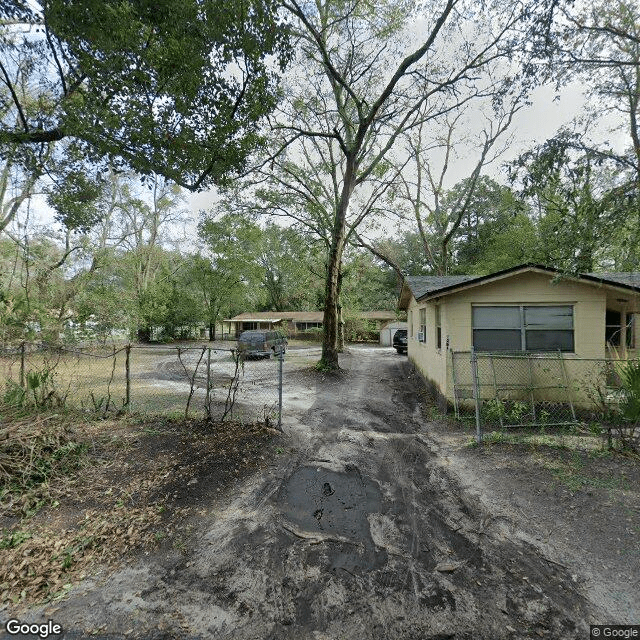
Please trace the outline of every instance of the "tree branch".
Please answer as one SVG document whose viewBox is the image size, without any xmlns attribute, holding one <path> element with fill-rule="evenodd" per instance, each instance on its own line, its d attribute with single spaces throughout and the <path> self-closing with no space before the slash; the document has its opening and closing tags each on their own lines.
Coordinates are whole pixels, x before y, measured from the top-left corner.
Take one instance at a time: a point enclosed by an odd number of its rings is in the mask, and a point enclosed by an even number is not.
<svg viewBox="0 0 640 640">
<path fill-rule="evenodd" d="M 19 100 L 7 71 L 0 60 L 0 68 L 4 77 L 4 80 L 7 87 L 8 88 L 18 112 L 20 121 L 21 121 L 26 135 L 29 133 L 29 126 Z"/>
</svg>

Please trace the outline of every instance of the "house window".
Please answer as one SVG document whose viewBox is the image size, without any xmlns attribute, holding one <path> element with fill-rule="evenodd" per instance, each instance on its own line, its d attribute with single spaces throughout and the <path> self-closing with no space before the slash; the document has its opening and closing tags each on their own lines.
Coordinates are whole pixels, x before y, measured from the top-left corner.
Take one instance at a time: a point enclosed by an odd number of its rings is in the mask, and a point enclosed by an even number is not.
<svg viewBox="0 0 640 640">
<path fill-rule="evenodd" d="M 258 329 L 258 322 L 243 322 L 242 325 L 242 329 L 243 331 L 256 330 Z"/>
<path fill-rule="evenodd" d="M 317 329 L 322 328 L 323 324 L 322 322 L 297 322 L 296 327 L 298 331 L 307 331 L 313 329 Z"/>
<path fill-rule="evenodd" d="M 420 341 L 426 343 L 426 308 L 421 308 L 419 311 L 419 318 L 420 326 L 419 333 L 420 333 L 419 337 Z"/>
<path fill-rule="evenodd" d="M 441 339 L 442 333 L 441 326 L 441 322 L 440 305 L 435 305 L 435 340 L 437 349 L 441 349 Z"/>
<path fill-rule="evenodd" d="M 535 352 L 558 351 L 574 352 L 573 307 L 570 305 L 544 306 L 521 306 L 474 306 L 472 311 L 473 317 L 473 347 L 479 351 L 531 351 Z"/>
</svg>

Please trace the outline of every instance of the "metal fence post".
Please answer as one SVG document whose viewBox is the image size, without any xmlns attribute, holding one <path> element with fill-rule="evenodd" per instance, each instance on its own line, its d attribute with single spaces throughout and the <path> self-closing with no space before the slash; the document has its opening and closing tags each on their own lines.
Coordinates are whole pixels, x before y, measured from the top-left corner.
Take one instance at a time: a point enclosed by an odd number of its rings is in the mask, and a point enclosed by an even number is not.
<svg viewBox="0 0 640 640">
<path fill-rule="evenodd" d="M 130 358 L 131 346 L 129 343 L 125 348 L 125 355 L 126 353 L 125 362 L 126 390 L 125 393 L 125 405 L 127 408 L 127 410 L 130 410 L 130 378 L 131 380 L 130 371 Z"/>
<path fill-rule="evenodd" d="M 206 405 L 205 410 L 207 419 L 211 419 L 211 402 L 210 398 L 211 386 L 211 377 L 210 373 L 211 357 L 211 349 L 209 346 L 207 356 L 207 376 L 206 399 Z"/>
<path fill-rule="evenodd" d="M 284 353 L 284 349 L 281 349 L 279 356 L 278 375 L 278 405 L 279 409 L 278 414 L 278 429 L 282 432 L 282 411 L 283 383 L 283 369 Z"/>
<path fill-rule="evenodd" d="M 477 362 L 477 356 L 473 348 L 471 348 L 471 365 L 473 389 L 473 394 L 475 406 L 476 432 L 476 439 L 478 444 L 482 444 L 482 433 L 480 415 L 480 401 L 481 403 L 479 384 Z"/>
<path fill-rule="evenodd" d="M 455 354 L 451 348 L 450 352 L 451 356 L 451 367 L 453 387 L 454 410 L 454 414 L 456 419 L 460 419 L 460 415 L 458 403 L 458 385 L 456 373 L 456 369 Z"/>
</svg>

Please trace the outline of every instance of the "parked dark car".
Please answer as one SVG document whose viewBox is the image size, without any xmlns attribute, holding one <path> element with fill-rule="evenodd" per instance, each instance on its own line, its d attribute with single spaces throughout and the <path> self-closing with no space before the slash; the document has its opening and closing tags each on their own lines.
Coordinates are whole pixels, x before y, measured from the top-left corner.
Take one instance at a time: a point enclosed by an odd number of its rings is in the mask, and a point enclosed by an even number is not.
<svg viewBox="0 0 640 640">
<path fill-rule="evenodd" d="M 285 352 L 288 341 L 279 331 L 255 330 L 242 332 L 238 340 L 238 352 L 246 357 L 271 357 Z"/>
<path fill-rule="evenodd" d="M 408 344 L 407 329 L 398 329 L 393 336 L 393 340 L 392 344 L 398 353 L 408 353 Z"/>
</svg>

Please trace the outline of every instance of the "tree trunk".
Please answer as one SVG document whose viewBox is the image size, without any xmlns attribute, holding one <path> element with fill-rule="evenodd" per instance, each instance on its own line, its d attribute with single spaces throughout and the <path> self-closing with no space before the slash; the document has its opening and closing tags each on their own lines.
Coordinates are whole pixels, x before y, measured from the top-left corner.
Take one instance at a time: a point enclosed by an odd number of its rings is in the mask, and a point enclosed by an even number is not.
<svg viewBox="0 0 640 640">
<path fill-rule="evenodd" d="M 345 342 L 344 323 L 342 310 L 341 297 L 342 280 L 343 276 L 342 270 L 341 268 L 338 277 L 338 303 L 337 307 L 338 317 L 338 335 L 337 346 L 339 354 L 344 352 Z"/>
<path fill-rule="evenodd" d="M 209 340 L 211 341 L 215 341 L 216 337 L 216 328 L 215 323 L 209 322 Z"/>
<path fill-rule="evenodd" d="M 336 243 L 335 239 L 330 253 L 327 274 L 327 279 L 325 291 L 325 301 L 323 322 L 324 336 L 323 334 L 322 357 L 321 362 L 324 368 L 334 370 L 339 368 L 338 357 L 338 278 L 339 266 L 341 262 L 344 240 Z"/>
<path fill-rule="evenodd" d="M 339 351 L 338 346 L 339 323 L 338 312 L 342 258 L 345 243 L 346 231 L 346 217 L 351 194 L 354 187 L 356 172 L 355 160 L 354 156 L 348 156 L 345 171 L 342 190 L 335 216 L 327 272 L 323 325 L 324 331 L 321 365 L 325 369 L 334 370 L 339 368 L 338 355 Z"/>
</svg>

